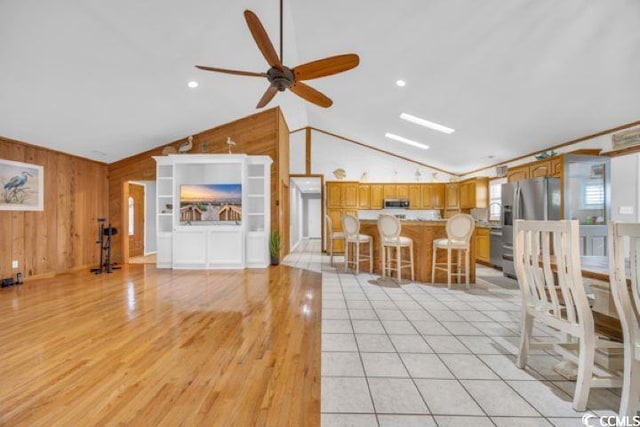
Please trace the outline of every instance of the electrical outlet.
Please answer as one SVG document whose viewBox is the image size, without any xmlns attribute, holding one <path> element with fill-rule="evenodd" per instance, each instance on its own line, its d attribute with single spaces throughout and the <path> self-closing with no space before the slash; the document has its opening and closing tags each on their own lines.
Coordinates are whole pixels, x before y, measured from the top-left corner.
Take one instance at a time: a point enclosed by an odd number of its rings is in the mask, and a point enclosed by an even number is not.
<svg viewBox="0 0 640 427">
<path fill-rule="evenodd" d="M 634 213 L 634 209 L 633 206 L 620 206 L 619 209 L 619 214 L 631 215 Z"/>
<path fill-rule="evenodd" d="M 19 267 L 19 263 L 18 260 L 13 260 L 12 263 L 12 269 L 17 269 Z"/>
</svg>

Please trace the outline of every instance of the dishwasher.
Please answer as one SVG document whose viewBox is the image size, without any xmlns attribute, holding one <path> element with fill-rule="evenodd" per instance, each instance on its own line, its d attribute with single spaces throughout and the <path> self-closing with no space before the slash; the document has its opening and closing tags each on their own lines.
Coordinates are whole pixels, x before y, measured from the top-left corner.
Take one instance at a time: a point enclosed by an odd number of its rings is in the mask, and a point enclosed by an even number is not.
<svg viewBox="0 0 640 427">
<path fill-rule="evenodd" d="M 492 227 L 490 230 L 490 261 L 493 266 L 502 269 L 502 249 L 503 245 L 502 236 L 502 229 L 498 227 Z"/>
</svg>

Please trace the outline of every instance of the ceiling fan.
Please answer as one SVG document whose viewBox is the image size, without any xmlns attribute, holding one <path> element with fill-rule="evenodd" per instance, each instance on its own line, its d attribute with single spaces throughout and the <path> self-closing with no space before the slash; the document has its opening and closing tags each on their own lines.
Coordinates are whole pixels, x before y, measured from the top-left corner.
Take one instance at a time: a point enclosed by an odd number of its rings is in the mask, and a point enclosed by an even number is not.
<svg viewBox="0 0 640 427">
<path fill-rule="evenodd" d="M 359 57 L 355 54 L 346 54 L 329 57 L 310 62 L 290 68 L 283 65 L 283 0 L 280 0 L 280 56 L 276 51 L 258 17 L 251 10 L 245 10 L 244 16 L 250 31 L 259 49 L 271 68 L 266 72 L 261 73 L 226 69 L 196 65 L 199 69 L 230 74 L 257 77 L 266 77 L 270 84 L 268 88 L 259 101 L 256 108 L 262 108 L 270 102 L 278 91 L 289 89 L 295 94 L 312 103 L 325 108 L 330 107 L 333 101 L 322 93 L 302 82 L 304 80 L 309 80 L 331 75 L 346 71 L 355 67 L 359 64 Z"/>
</svg>

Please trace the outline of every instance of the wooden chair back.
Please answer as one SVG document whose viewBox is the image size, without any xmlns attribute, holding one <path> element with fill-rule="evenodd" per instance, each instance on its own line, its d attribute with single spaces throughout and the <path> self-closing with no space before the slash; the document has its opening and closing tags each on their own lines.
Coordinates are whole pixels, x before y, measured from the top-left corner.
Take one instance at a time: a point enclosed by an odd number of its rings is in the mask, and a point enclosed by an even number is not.
<svg viewBox="0 0 640 427">
<path fill-rule="evenodd" d="M 524 305 L 534 308 L 538 312 L 555 319 L 549 324 L 567 332 L 577 332 L 576 326 L 580 325 L 582 336 L 593 334 L 593 318 L 582 280 L 579 247 L 579 229 L 578 222 L 565 220 L 555 221 L 534 221 L 516 220 L 514 228 L 514 263 Z"/>
</svg>

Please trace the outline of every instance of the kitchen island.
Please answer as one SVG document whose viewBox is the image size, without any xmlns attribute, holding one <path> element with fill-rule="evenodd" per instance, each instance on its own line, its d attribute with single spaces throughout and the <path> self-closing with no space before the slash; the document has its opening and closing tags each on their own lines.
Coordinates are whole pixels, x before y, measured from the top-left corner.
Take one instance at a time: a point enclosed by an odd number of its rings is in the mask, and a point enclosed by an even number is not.
<svg viewBox="0 0 640 427">
<path fill-rule="evenodd" d="M 414 257 L 415 277 L 416 281 L 430 283 L 431 279 L 433 248 L 433 240 L 446 237 L 446 220 L 421 221 L 417 220 L 400 220 L 402 226 L 401 235 L 412 239 L 414 246 Z M 372 235 L 373 241 L 374 273 L 381 274 L 380 238 L 377 227 L 377 221 L 360 219 L 360 234 Z M 474 236 L 472 236 L 470 244 L 470 283 L 475 283 L 475 251 Z M 445 271 L 437 270 L 435 283 L 447 283 L 447 276 Z M 437 263 L 446 263 L 446 250 L 438 250 Z M 410 279 L 410 270 L 406 267 L 402 272 L 402 279 Z M 408 260 L 408 250 L 404 248 L 402 254 L 402 260 Z M 361 265 L 361 271 L 367 271 L 368 264 L 364 261 Z M 455 263 L 457 258 L 454 252 L 451 263 Z M 453 284 L 456 278 L 452 277 Z M 393 278 L 397 273 L 393 272 Z M 464 283 L 464 277 L 460 280 Z M 462 262 L 464 263 L 464 256 Z"/>
</svg>

